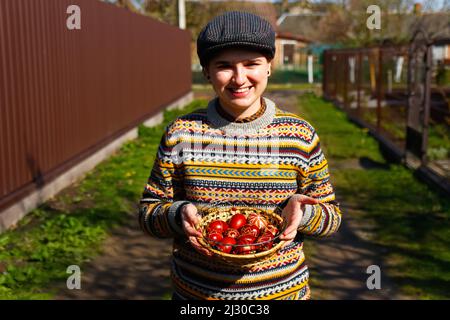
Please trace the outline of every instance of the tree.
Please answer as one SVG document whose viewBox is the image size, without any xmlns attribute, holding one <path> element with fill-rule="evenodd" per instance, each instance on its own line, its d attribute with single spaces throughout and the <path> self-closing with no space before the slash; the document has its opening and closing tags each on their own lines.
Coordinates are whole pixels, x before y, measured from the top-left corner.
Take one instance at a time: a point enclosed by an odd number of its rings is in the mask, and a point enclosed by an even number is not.
<svg viewBox="0 0 450 320">
<path fill-rule="evenodd" d="M 100 0 L 104 2 L 112 3 L 120 7 L 125 8 L 134 12 L 142 14 L 142 8 L 141 3 L 137 0 L 131 1 L 133 0 Z"/>
<path fill-rule="evenodd" d="M 415 0 L 348 0 L 345 6 L 335 5 L 329 7 L 329 12 L 320 22 L 321 40 L 325 42 L 339 42 L 347 46 L 364 46 L 383 43 L 387 41 L 399 44 L 408 42 L 411 37 L 412 28 L 413 30 L 423 18 L 418 14 L 414 14 L 413 11 Z M 369 16 L 366 10 L 370 5 L 378 5 L 381 10 L 381 29 L 375 29 L 371 30 L 367 28 L 366 23 Z M 445 19 L 440 19 L 437 13 L 433 13 L 433 17 L 426 18 L 422 25 L 426 25 L 429 30 L 432 24 L 445 24 Z M 425 1 L 425 7 L 429 9 L 430 5 Z"/>
<path fill-rule="evenodd" d="M 143 5 L 143 9 L 146 14 L 156 19 L 167 23 L 173 25 L 178 25 L 177 1 L 178 0 L 144 0 Z"/>
<path fill-rule="evenodd" d="M 329 13 L 321 18 L 319 22 L 319 26 L 318 30 L 317 37 L 321 42 L 327 43 L 338 42 L 345 43 L 349 38 L 351 30 L 352 22 L 348 14 L 345 9 L 341 6 L 335 5 L 329 12 Z"/>
</svg>

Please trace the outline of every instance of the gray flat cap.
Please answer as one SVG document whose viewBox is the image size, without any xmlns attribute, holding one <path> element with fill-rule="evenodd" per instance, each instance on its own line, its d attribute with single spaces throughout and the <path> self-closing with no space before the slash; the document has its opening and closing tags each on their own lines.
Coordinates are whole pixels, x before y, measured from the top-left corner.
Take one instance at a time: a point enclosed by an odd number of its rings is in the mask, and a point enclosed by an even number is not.
<svg viewBox="0 0 450 320">
<path fill-rule="evenodd" d="M 216 17 L 209 22 L 202 30 L 199 35 L 197 41 L 197 53 L 199 57 L 201 65 L 205 66 L 214 54 L 221 50 L 232 47 L 246 48 L 253 49 L 262 53 L 271 59 L 275 56 L 275 32 L 268 21 L 257 15 L 246 12 L 232 11 Z"/>
</svg>

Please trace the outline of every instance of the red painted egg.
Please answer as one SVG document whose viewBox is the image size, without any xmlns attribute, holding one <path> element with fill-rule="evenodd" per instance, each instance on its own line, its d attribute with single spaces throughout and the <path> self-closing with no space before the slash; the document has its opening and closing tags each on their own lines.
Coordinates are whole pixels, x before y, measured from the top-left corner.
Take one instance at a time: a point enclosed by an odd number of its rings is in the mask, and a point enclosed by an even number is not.
<svg viewBox="0 0 450 320">
<path fill-rule="evenodd" d="M 233 228 L 228 228 L 224 233 L 224 234 L 226 237 L 235 238 L 235 239 L 239 237 L 240 235 L 239 231 Z"/>
<path fill-rule="evenodd" d="M 238 230 L 242 227 L 247 223 L 247 219 L 246 219 L 245 215 L 241 214 L 236 214 L 232 216 L 229 222 L 229 227 L 233 228 L 237 230 Z"/>
<path fill-rule="evenodd" d="M 221 233 L 222 233 L 228 229 L 228 226 L 226 222 L 221 220 L 214 220 L 209 224 L 207 229 L 209 233 L 210 232 L 215 231 Z"/>
<path fill-rule="evenodd" d="M 225 253 L 230 253 L 233 247 L 231 246 L 236 244 L 236 240 L 234 238 L 226 237 L 225 237 L 217 247 L 217 249 Z"/>
<path fill-rule="evenodd" d="M 248 234 L 244 234 L 246 235 L 242 235 L 238 238 L 238 242 L 246 242 L 244 243 L 250 244 L 254 243 L 256 239 L 256 237 L 253 237 L 255 236 Z"/>
<path fill-rule="evenodd" d="M 278 234 L 279 230 L 274 225 L 270 224 L 269 224 L 265 230 L 265 232 L 269 232 L 274 236 L 276 236 Z"/>
<path fill-rule="evenodd" d="M 234 252 L 237 254 L 248 254 L 252 253 L 256 251 L 256 247 L 252 244 L 255 240 L 255 238 L 249 235 L 243 235 L 245 236 L 241 236 L 237 242 L 238 245 L 244 245 L 242 246 L 237 246 Z"/>
<path fill-rule="evenodd" d="M 248 217 L 248 223 L 257 226 L 260 230 L 264 230 L 267 226 L 269 224 L 266 218 L 257 213 L 250 213 Z"/>
<path fill-rule="evenodd" d="M 260 233 L 260 229 L 255 225 L 249 224 L 245 224 L 240 230 L 241 235 L 245 235 L 248 234 L 253 236 L 257 238 Z"/>
<path fill-rule="evenodd" d="M 213 241 L 216 242 L 220 242 L 224 238 L 222 234 L 223 233 L 220 233 L 216 231 L 211 231 L 208 235 L 208 239 Z"/>
<path fill-rule="evenodd" d="M 256 242 L 259 243 L 264 243 L 260 245 L 258 245 L 258 250 L 261 251 L 265 251 L 271 249 L 273 246 L 273 238 L 272 234 L 267 232 L 268 233 L 265 233 L 258 238 Z"/>
</svg>

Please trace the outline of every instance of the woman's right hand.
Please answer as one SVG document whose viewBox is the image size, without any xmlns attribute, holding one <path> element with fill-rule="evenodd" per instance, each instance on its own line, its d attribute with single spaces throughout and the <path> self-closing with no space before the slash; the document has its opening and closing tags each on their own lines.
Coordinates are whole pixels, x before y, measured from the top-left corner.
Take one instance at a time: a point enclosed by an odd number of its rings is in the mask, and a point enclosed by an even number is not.
<svg viewBox="0 0 450 320">
<path fill-rule="evenodd" d="M 200 222 L 201 218 L 200 214 L 198 212 L 197 208 L 192 204 L 185 204 L 181 209 L 181 215 L 182 227 L 190 242 L 193 247 L 202 253 L 208 256 L 212 256 L 212 253 L 201 245 L 198 241 L 197 237 L 198 238 L 202 237 L 202 233 L 196 229 L 196 225 Z"/>
</svg>

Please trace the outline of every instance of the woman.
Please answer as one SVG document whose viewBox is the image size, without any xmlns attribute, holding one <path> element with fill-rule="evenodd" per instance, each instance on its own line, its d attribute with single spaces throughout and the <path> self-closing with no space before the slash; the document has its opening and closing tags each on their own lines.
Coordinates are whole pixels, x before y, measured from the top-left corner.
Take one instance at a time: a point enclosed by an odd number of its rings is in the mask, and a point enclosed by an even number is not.
<svg viewBox="0 0 450 320">
<path fill-rule="evenodd" d="M 321 150 L 318 136 L 313 127 L 301 117 L 281 110 L 269 99 L 262 97 L 271 71 L 271 62 L 275 53 L 275 32 L 267 21 L 253 14 L 241 12 L 228 12 L 211 20 L 201 32 L 197 41 L 197 50 L 204 73 L 217 95 L 204 110 L 198 110 L 175 120 L 165 130 L 152 171 L 142 197 L 139 221 L 144 231 L 155 237 L 174 237 L 173 261 L 171 273 L 175 291 L 174 299 L 308 299 L 310 295 L 308 284 L 308 272 L 303 252 L 303 235 L 328 236 L 337 230 L 341 221 L 341 215 L 329 177 L 327 162 Z M 198 244 L 198 237 L 202 236 L 194 227 L 200 221 L 199 208 L 220 205 L 230 206 L 237 204 L 251 206 L 270 211 L 279 210 L 289 223 L 281 238 L 287 244 L 273 257 L 246 270 L 212 259 L 207 251 Z"/>
</svg>

